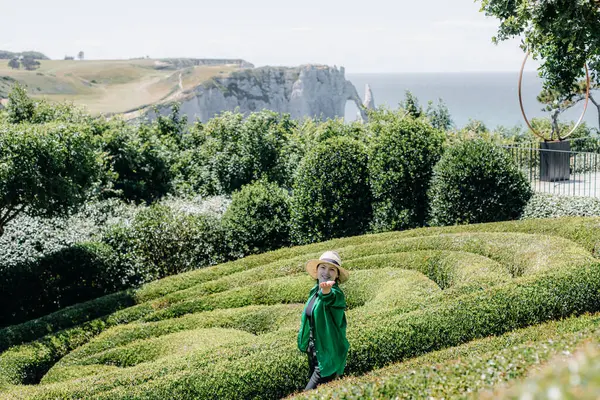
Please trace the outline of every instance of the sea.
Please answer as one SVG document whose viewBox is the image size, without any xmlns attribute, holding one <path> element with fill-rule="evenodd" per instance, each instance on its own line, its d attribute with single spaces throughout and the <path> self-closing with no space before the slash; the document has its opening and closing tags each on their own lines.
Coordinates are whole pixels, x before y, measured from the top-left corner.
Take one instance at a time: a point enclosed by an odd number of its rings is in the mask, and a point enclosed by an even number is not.
<svg viewBox="0 0 600 400">
<path fill-rule="evenodd" d="M 509 128 L 517 126 L 526 128 L 519 104 L 518 91 L 519 73 L 515 72 L 413 73 L 367 74 L 346 74 L 346 78 L 354 84 L 360 96 L 364 100 L 366 83 L 371 87 L 376 107 L 382 105 L 392 109 L 397 109 L 399 104 L 404 98 L 407 90 L 417 97 L 421 106 L 426 110 L 428 101 L 432 101 L 436 106 L 440 98 L 445 103 L 457 128 L 463 127 L 471 120 L 479 120 L 490 130 L 503 126 Z M 539 117 L 550 119 L 550 115 L 536 99 L 542 88 L 542 81 L 535 70 L 523 73 L 522 89 L 523 105 L 528 118 Z M 584 108 L 582 102 L 560 115 L 560 122 L 577 121 Z M 590 100 L 583 120 L 590 126 L 598 128 L 598 111 Z M 349 121 L 357 120 L 358 110 L 354 103 L 347 102 L 344 120 Z"/>
</svg>

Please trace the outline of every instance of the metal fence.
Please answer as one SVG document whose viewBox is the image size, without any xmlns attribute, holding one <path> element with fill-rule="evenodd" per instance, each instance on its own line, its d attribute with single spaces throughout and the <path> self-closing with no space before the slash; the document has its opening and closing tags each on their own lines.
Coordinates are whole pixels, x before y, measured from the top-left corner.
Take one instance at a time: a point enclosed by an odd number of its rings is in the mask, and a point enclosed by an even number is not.
<svg viewBox="0 0 600 400">
<path fill-rule="evenodd" d="M 600 153 L 587 151 L 560 150 L 525 147 L 521 145 L 501 146 L 506 149 L 523 171 L 535 191 L 562 195 L 594 197 L 600 197 Z"/>
</svg>

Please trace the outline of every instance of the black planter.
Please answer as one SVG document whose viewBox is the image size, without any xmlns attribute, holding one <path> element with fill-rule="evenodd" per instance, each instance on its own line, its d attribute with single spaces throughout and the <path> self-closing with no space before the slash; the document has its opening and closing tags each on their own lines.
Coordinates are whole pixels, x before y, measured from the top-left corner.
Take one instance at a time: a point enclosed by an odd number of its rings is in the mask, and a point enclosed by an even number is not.
<svg viewBox="0 0 600 400">
<path fill-rule="evenodd" d="M 540 142 L 540 180 L 551 182 L 569 180 L 570 178 L 570 142 L 566 141 L 556 141 L 552 142 Z"/>
</svg>

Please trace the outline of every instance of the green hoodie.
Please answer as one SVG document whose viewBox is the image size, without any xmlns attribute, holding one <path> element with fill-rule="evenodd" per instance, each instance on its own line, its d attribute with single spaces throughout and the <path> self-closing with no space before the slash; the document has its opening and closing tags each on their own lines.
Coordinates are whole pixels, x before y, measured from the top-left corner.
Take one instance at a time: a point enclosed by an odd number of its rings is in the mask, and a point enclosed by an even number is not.
<svg viewBox="0 0 600 400">
<path fill-rule="evenodd" d="M 298 335 L 298 348 L 303 352 L 307 352 L 309 340 L 310 324 L 305 312 L 311 298 L 318 289 L 318 295 L 314 302 L 312 313 L 314 325 L 314 339 L 318 364 L 322 377 L 326 377 L 335 373 L 342 375 L 345 367 L 349 344 L 346 335 L 346 327 L 347 323 L 345 313 L 346 303 L 344 294 L 336 282 L 331 288 L 330 293 L 324 295 L 317 284 L 312 288 L 302 313 L 300 329 Z"/>
</svg>

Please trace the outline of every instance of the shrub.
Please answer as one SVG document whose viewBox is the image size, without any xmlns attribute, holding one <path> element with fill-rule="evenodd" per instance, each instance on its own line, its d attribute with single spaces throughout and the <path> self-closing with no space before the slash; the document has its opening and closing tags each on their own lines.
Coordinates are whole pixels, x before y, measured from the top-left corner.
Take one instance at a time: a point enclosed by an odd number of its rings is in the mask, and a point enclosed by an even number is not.
<svg viewBox="0 0 600 400">
<path fill-rule="evenodd" d="M 373 197 L 373 219 L 372 226 L 375 231 L 398 230 L 422 226 L 426 223 L 428 210 L 427 193 L 434 167 L 442 155 L 443 135 L 423 121 L 405 118 L 397 112 L 380 112 L 370 114 L 369 127 L 375 134 L 370 150 L 369 165 L 370 180 Z"/>
<path fill-rule="evenodd" d="M 3 305 L 0 315 L 0 326 L 22 322 L 54 311 L 76 303 L 88 300 L 117 291 L 130 285 L 130 278 L 124 270 L 118 268 L 116 255 L 109 246 L 99 243 L 79 243 L 47 255 L 43 258 L 10 268 L 3 271 L 0 286 L 0 301 Z"/>
<path fill-rule="evenodd" d="M 437 303 L 426 308 L 403 314 L 374 316 L 363 324 L 349 325 L 348 338 L 352 344 L 346 369 L 349 374 L 360 374 L 375 368 L 478 338 L 501 334 L 511 330 L 587 311 L 597 311 L 599 302 L 598 265 L 572 268 L 522 279 L 484 291 L 475 292 L 454 301 Z M 113 389 L 121 397 L 151 395 L 160 398 L 168 394 L 173 397 L 266 398 L 281 397 L 301 388 L 306 382 L 307 365 L 305 356 L 297 351 L 295 338 L 298 331 L 293 327 L 245 339 L 208 351 L 191 351 L 183 356 L 177 354 L 152 362 L 141 363 L 126 370 L 111 370 L 100 375 L 80 376 L 88 366 L 96 369 L 108 366 L 101 361 L 87 357 L 80 361 L 65 359 L 60 365 L 67 380 L 33 389 L 51 398 L 66 392 L 71 396 L 92 397 Z M 129 347 L 123 343 L 110 352 L 111 359 L 122 359 L 128 356 Z M 285 367 L 286 374 L 275 373 Z"/>
<path fill-rule="evenodd" d="M 105 187 L 112 187 L 116 195 L 127 200 L 150 203 L 160 198 L 169 192 L 172 187 L 173 174 L 171 170 L 173 150 L 163 143 L 160 137 L 151 130 L 144 128 L 137 130 L 133 127 L 117 124 L 104 132 L 98 139 L 100 148 L 108 155 L 109 161 L 108 167 L 113 176 L 103 183 Z M 110 193 L 105 190 L 106 194 Z"/>
<path fill-rule="evenodd" d="M 263 177 L 270 181 L 282 184 L 291 180 L 283 156 L 283 150 L 294 124 L 289 116 L 265 110 L 260 112 L 252 113 L 244 121 L 242 113 L 225 112 L 209 120 L 200 132 L 193 132 L 192 136 L 186 140 L 191 141 L 192 147 L 182 156 L 186 163 L 180 162 L 177 167 L 184 174 L 183 181 L 188 181 L 190 186 L 203 195 L 231 194 L 243 186 Z"/>
<path fill-rule="evenodd" d="M 16 82 L 8 96 L 9 102 L 7 108 L 9 122 L 17 124 L 24 122 L 28 122 L 32 120 L 35 112 L 35 103 L 27 94 L 26 89 Z"/>
<path fill-rule="evenodd" d="M 544 224 L 521 221 L 454 227 L 421 229 L 342 239 L 266 253 L 211 268 L 193 271 L 149 284 L 134 292 L 136 306 L 106 316 L 106 325 L 127 324 L 110 330 L 74 351 L 60 360 L 44 378 L 43 385 L 11 388 L 7 395 L 51 397 L 214 397 L 283 397 L 306 384 L 306 358 L 296 348 L 298 302 L 303 301 L 313 281 L 303 272 L 304 260 L 317 256 L 326 248 L 337 249 L 355 277 L 343 286 L 348 299 L 348 336 L 352 345 L 346 373 L 355 374 L 476 338 L 499 334 L 519 327 L 598 309 L 600 269 L 587 250 L 591 248 L 588 236 L 598 233 L 598 218 L 586 219 L 549 220 Z M 171 342 L 166 337 L 143 344 L 144 340 L 186 330 L 211 327 L 240 329 L 258 336 L 243 336 L 226 346 L 206 350 L 202 342 L 191 346 L 184 343 L 178 348 L 185 353 L 164 355 L 154 344 Z M 86 312 L 96 317 L 101 304 L 89 302 L 32 322 L 0 331 L 0 343 L 10 339 L 12 343 L 85 321 Z M 2 365 L 0 376 L 12 371 L 38 368 L 23 348 L 18 358 L 18 368 Z M 129 360 L 145 361 L 125 370 L 109 364 Z M 40 355 L 45 369 L 64 350 L 60 349 L 50 356 Z M 509 273 L 516 269 L 527 275 L 514 280 Z M 261 307 L 262 313 L 257 315 L 255 304 L 274 305 Z M 196 310 L 219 310 L 186 315 Z M 552 236 L 531 235 L 541 231 Z M 283 368 L 290 374 L 276 374 Z M 154 324 L 142 322 L 164 319 Z"/>
<path fill-rule="evenodd" d="M 592 197 L 585 197 L 563 196 L 541 193 L 535 193 L 528 202 L 523 211 L 521 219 L 548 218 L 558 218 L 568 216 L 580 216 L 584 217 L 591 216 L 600 216 L 600 199 Z"/>
<path fill-rule="evenodd" d="M 244 254 L 260 253 L 289 245 L 290 241 L 289 223 L 290 215 L 289 195 L 286 191 L 275 184 L 264 181 L 259 181 L 252 184 L 244 186 L 240 191 L 233 194 L 231 204 L 223 216 L 222 222 L 224 228 L 238 246 L 237 250 L 243 251 Z"/>
<path fill-rule="evenodd" d="M 308 154 L 299 167 L 294 185 L 292 201 L 292 210 L 293 240 L 297 243 L 305 243 L 316 242 L 332 238 L 357 235 L 366 231 L 371 218 L 371 196 L 368 181 L 368 159 L 364 146 L 355 140 L 344 138 L 335 138 L 323 142 Z"/>
<path fill-rule="evenodd" d="M 101 168 L 101 157 L 85 127 L 75 124 L 63 124 L 53 123 L 42 125 L 21 124 L 0 126 L 0 215 L 0 236 L 2 235 L 5 225 L 20 214 L 49 217 L 68 214 L 78 209 L 88 197 L 89 191 L 100 174 Z"/>
<path fill-rule="evenodd" d="M 32 262 L 56 252 L 64 248 L 72 246 L 79 242 L 93 241 L 96 236 L 101 233 L 106 226 L 132 219 L 137 211 L 136 207 L 127 204 L 118 199 L 109 199 L 101 201 L 91 201 L 84 204 L 77 213 L 67 217 L 58 217 L 50 218 L 34 217 L 24 214 L 17 217 L 6 226 L 5 233 L 0 239 L 0 274 L 4 270 L 18 265 L 22 265 Z"/>
<path fill-rule="evenodd" d="M 506 394 L 506 383 L 522 378 L 539 369 L 540 364 L 557 365 L 552 362 L 554 357 L 563 357 L 581 344 L 598 334 L 599 316 L 596 314 L 567 319 L 557 322 L 550 322 L 514 331 L 501 336 L 482 339 L 447 349 L 427 354 L 404 362 L 391 365 L 360 377 L 349 377 L 309 392 L 299 393 L 291 398 L 296 400 L 305 399 L 333 398 L 356 399 L 390 398 L 390 394 L 402 393 L 406 398 L 464 398 L 471 394 L 471 398 L 490 399 L 506 398 L 500 394 Z M 584 369 L 591 379 L 582 379 L 573 381 L 587 386 L 582 393 L 595 393 L 591 388 L 593 370 L 588 363 Z M 548 393 L 546 385 L 538 385 L 533 392 L 543 397 Z M 511 389 L 512 398 L 525 397 L 523 391 Z M 555 376 L 547 381 L 555 386 L 561 381 Z M 500 389 L 491 394 L 485 390 L 497 385 Z M 565 378 L 562 382 L 569 382 L 569 373 Z M 568 372 L 568 368 L 563 368 L 562 372 Z"/>
<path fill-rule="evenodd" d="M 505 387 L 498 388 L 493 393 L 488 393 L 488 398 L 500 398 L 509 399 L 530 397 L 535 398 L 546 397 L 585 398 L 594 399 L 600 391 L 600 347 L 597 340 L 597 333 L 588 335 L 591 340 L 575 349 L 571 346 L 561 354 L 555 353 L 553 359 L 549 359 L 541 371 L 537 371 L 526 379 L 509 389 Z M 564 354 L 572 353 L 574 349 L 575 353 L 565 359 Z"/>
<path fill-rule="evenodd" d="M 478 140 L 464 142 L 448 149 L 435 167 L 429 194 L 431 206 L 431 224 L 436 225 L 469 224 L 516 219 L 520 216 L 527 202 L 532 195 L 532 189 L 524 176 L 507 153 L 487 142 Z"/>
<path fill-rule="evenodd" d="M 145 282 L 189 270 L 204 267 L 222 262 L 228 259 L 230 255 L 230 247 L 226 242 L 225 234 L 217 217 L 210 215 L 192 215 L 174 211 L 167 206 L 155 204 L 139 212 L 132 222 L 131 226 L 119 225 L 114 226 L 105 233 L 103 241 L 111 246 L 118 253 L 121 265 L 132 269 L 140 282 Z"/>
</svg>

